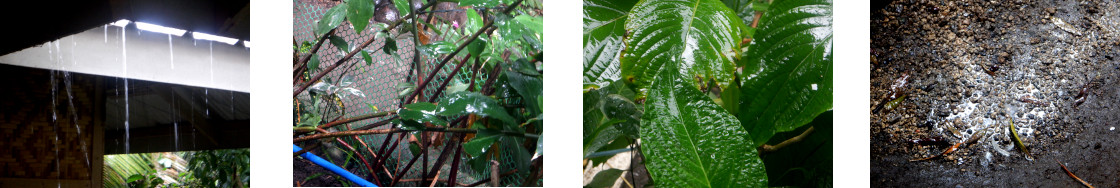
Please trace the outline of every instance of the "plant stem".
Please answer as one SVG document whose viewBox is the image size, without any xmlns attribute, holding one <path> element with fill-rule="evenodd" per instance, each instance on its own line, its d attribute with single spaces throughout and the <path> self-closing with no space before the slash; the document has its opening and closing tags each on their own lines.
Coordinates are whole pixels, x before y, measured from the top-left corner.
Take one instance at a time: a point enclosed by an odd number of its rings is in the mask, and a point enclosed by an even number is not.
<svg viewBox="0 0 1120 188">
<path fill-rule="evenodd" d="M 801 141 L 806 137 L 812 132 L 814 131 L 814 127 L 811 126 L 801 134 L 792 138 L 786 140 L 778 144 L 773 146 L 765 144 L 759 147 L 760 152 L 765 153 L 773 152 L 778 150 L 791 144 L 796 143 Z"/>
<path fill-rule="evenodd" d="M 465 41 L 461 44 L 453 51 L 445 56 L 437 66 L 433 68 L 431 72 L 428 74 L 427 78 L 423 80 L 422 84 L 420 85 L 409 95 L 408 99 L 415 98 L 430 82 L 443 66 L 445 66 L 451 59 L 465 48 L 472 42 L 475 40 L 488 29 L 493 26 L 494 22 L 492 20 L 488 20 L 485 25 L 473 34 Z M 508 8 L 502 12 L 507 13 L 512 11 L 516 6 L 520 4 L 523 0 L 517 0 Z"/>
<path fill-rule="evenodd" d="M 452 71 L 444 80 L 439 87 L 441 89 L 437 89 L 431 96 L 427 102 L 434 103 L 436 99 L 438 99 L 443 90 L 445 90 L 450 81 L 454 79 L 454 77 L 460 70 L 464 64 L 466 64 L 467 60 L 469 60 L 472 54 L 467 54 L 460 62 L 454 67 Z"/>
<path fill-rule="evenodd" d="M 396 112 L 394 111 L 383 111 L 381 112 L 373 113 L 345 119 L 327 123 L 328 124 L 320 125 L 319 128 L 325 129 L 342 124 L 344 124 L 362 120 L 380 117 L 396 114 Z"/>
</svg>

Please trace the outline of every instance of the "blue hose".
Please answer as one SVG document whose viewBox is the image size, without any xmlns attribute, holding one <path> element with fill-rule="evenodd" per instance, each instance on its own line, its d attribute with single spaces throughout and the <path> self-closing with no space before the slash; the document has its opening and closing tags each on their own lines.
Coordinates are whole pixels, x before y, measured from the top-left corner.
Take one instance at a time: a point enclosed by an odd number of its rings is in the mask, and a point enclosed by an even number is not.
<svg viewBox="0 0 1120 188">
<path fill-rule="evenodd" d="M 378 186 L 344 169 L 339 167 L 334 164 L 319 157 L 309 152 L 304 152 L 306 153 L 301 154 L 302 157 L 311 161 L 316 164 L 325 168 L 361 186 L 366 187 L 378 187 Z M 293 145 L 294 149 L 293 152 L 297 152 L 302 149 L 294 144 Z"/>
</svg>

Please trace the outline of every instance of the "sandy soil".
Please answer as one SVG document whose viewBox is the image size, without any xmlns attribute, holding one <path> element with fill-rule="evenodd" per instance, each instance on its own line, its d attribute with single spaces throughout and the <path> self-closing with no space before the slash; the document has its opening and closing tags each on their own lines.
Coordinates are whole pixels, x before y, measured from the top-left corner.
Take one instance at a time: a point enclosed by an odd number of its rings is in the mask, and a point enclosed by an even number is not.
<svg viewBox="0 0 1120 188">
<path fill-rule="evenodd" d="M 1118 50 L 1120 31 L 1120 3 L 1107 1 L 982 1 L 976 0 L 950 1 L 899 0 L 873 10 L 871 20 L 871 74 L 870 109 L 874 110 L 884 104 L 894 82 L 907 74 L 908 80 L 898 92 L 907 96 L 894 108 L 884 108 L 871 115 L 871 183 L 876 186 L 897 187 L 999 186 L 1004 187 L 1080 187 L 1077 181 L 1067 176 L 1055 160 L 1060 160 L 1081 178 L 1099 187 L 1120 187 L 1120 165 L 1113 164 L 1120 156 L 1120 131 L 1115 130 L 1120 122 L 1120 112 L 1113 108 L 1120 103 L 1120 66 Z M 922 161 L 910 161 L 942 153 L 952 144 L 964 142 L 971 138 L 979 139 L 944 157 Z M 1031 156 L 1017 149 L 1010 140 L 1009 121 L 1013 122 Z M 942 137 L 943 144 L 912 144 L 912 140 Z"/>
</svg>

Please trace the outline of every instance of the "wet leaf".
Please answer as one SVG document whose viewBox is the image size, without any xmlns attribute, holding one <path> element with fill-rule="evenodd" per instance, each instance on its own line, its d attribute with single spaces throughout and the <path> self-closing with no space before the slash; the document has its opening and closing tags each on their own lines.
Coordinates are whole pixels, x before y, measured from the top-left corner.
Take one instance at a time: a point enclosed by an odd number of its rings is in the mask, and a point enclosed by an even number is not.
<svg viewBox="0 0 1120 188">
<path fill-rule="evenodd" d="M 347 3 L 340 3 L 327 11 L 317 22 L 317 26 L 315 30 L 316 35 L 323 35 L 340 25 L 346 16 L 346 10 L 348 7 Z"/>
<path fill-rule="evenodd" d="M 330 35 L 329 39 L 332 45 L 336 47 L 339 51 L 339 53 L 345 54 L 349 52 L 349 47 L 347 42 L 343 38 L 338 36 L 339 35 Z"/>
<path fill-rule="evenodd" d="M 468 49 L 469 53 L 473 55 L 478 57 L 482 57 L 482 53 L 486 48 L 488 44 L 484 39 L 485 38 L 480 36 L 480 37 L 471 43 L 468 47 Z"/>
<path fill-rule="evenodd" d="M 489 129 L 479 129 L 474 138 L 467 142 L 462 145 L 464 151 L 471 156 L 479 156 L 488 150 L 492 144 L 498 140 L 501 137 L 500 132 L 501 131 Z"/>
<path fill-rule="evenodd" d="M 583 48 L 584 52 L 583 61 L 583 83 L 588 83 L 600 85 L 605 84 L 611 81 L 620 79 L 619 55 L 624 47 L 622 41 L 626 33 L 625 26 L 629 10 L 639 1 L 635 0 L 584 0 L 583 19 Z"/>
<path fill-rule="evenodd" d="M 462 91 L 466 91 L 469 86 L 469 84 L 462 82 L 458 80 L 453 80 L 451 84 L 449 85 L 444 93 L 454 93 Z"/>
<path fill-rule="evenodd" d="M 519 15 L 514 18 L 515 22 L 516 21 L 527 31 L 532 31 L 526 36 L 532 36 L 536 38 L 536 39 L 540 39 L 543 32 L 543 19 L 540 17 L 536 17 L 525 15 Z"/>
<path fill-rule="evenodd" d="M 522 102 L 534 115 L 543 112 L 543 107 L 538 105 L 540 101 L 538 97 L 542 96 L 543 87 L 543 83 L 540 78 L 534 76 L 526 75 L 516 71 L 508 71 L 503 71 L 509 83 L 522 98 Z"/>
<path fill-rule="evenodd" d="M 1013 120 L 1009 119 L 1009 134 L 1014 142 L 1015 145 L 1017 149 L 1018 149 L 1022 152 L 1027 156 L 1027 159 L 1031 159 L 1032 157 L 1029 150 L 1026 147 L 1022 142 L 1019 136 L 1019 134 L 1015 127 L 1014 122 Z"/>
<path fill-rule="evenodd" d="M 592 153 L 612 149 L 617 149 L 620 147 L 609 147 L 609 145 L 620 142 L 619 138 L 634 139 L 638 139 L 638 128 L 643 111 L 640 107 L 630 99 L 635 94 L 621 81 L 616 81 L 600 89 L 592 90 L 583 94 L 583 141 L 583 153 L 585 157 Z M 627 145 L 619 143 L 623 148 Z"/>
<path fill-rule="evenodd" d="M 143 175 L 139 174 L 135 174 L 129 177 L 128 178 L 126 182 L 131 183 L 136 181 L 141 180 L 145 178 Z"/>
<path fill-rule="evenodd" d="M 754 17 L 755 10 L 752 8 L 751 4 L 753 0 L 722 0 L 723 3 L 734 12 L 735 12 L 737 16 L 741 18 L 744 24 L 748 26 L 752 21 Z"/>
<path fill-rule="evenodd" d="M 309 71 L 314 71 L 319 69 L 319 66 L 320 62 L 317 54 L 313 54 L 311 58 L 307 64 L 307 67 Z"/>
<path fill-rule="evenodd" d="M 396 128 L 399 128 L 403 130 L 412 131 L 420 131 L 426 129 L 425 125 L 420 122 L 413 120 L 397 119 L 390 121 L 398 127 Z"/>
<path fill-rule="evenodd" d="M 414 84 L 408 83 L 400 83 L 395 87 L 399 90 L 397 98 L 401 98 L 406 97 L 412 93 L 412 91 L 414 91 L 416 87 Z"/>
<path fill-rule="evenodd" d="M 675 66 L 671 65 L 663 69 L 652 83 L 642 119 L 642 151 L 646 158 L 647 167 L 654 181 L 664 186 L 679 185 L 688 185 L 698 187 L 767 187 L 767 176 L 762 162 L 747 131 L 742 128 L 736 118 L 728 113 L 679 75 Z"/>
<path fill-rule="evenodd" d="M 410 6 L 410 2 L 407 0 L 393 0 L 393 4 L 394 4 L 398 11 L 398 16 L 403 17 L 409 15 L 411 10 Z M 407 24 L 405 25 L 409 25 L 411 24 Z"/>
<path fill-rule="evenodd" d="M 594 177 L 591 182 L 584 187 L 594 188 L 598 188 L 613 187 L 617 180 L 622 176 L 624 171 L 619 169 L 613 169 L 606 169 L 608 170 L 599 171 Z"/>
<path fill-rule="evenodd" d="M 335 88 L 335 86 L 325 82 L 317 82 L 317 83 L 311 86 L 310 88 L 312 93 L 318 94 L 321 95 L 326 95 L 333 94 L 333 92 Z"/>
<path fill-rule="evenodd" d="M 361 53 L 362 56 L 367 65 L 368 66 L 372 66 L 373 61 L 372 58 L 366 50 L 362 50 Z"/>
<path fill-rule="evenodd" d="M 495 118 L 504 122 L 512 124 L 517 124 L 514 120 L 496 100 L 488 96 L 486 96 L 476 92 L 458 92 L 447 95 L 447 96 L 440 100 L 439 106 L 441 109 L 438 114 L 444 116 L 455 116 L 467 114 L 475 114 L 483 116 Z"/>
<path fill-rule="evenodd" d="M 633 82 L 638 90 L 647 89 L 657 72 L 670 63 L 679 68 L 678 72 L 689 78 L 697 77 L 701 80 L 714 79 L 719 86 L 726 87 L 732 80 L 736 62 L 739 58 L 742 22 L 730 9 L 717 0 L 671 0 L 667 1 L 643 1 L 634 6 L 626 23 L 626 29 L 631 35 L 624 40 L 626 47 L 620 61 L 621 72 L 623 79 Z M 693 79 L 682 79 L 694 86 L 701 84 Z"/>
<path fill-rule="evenodd" d="M 445 120 L 441 117 L 437 115 L 438 111 L 438 107 L 432 103 L 423 102 L 414 103 L 405 105 L 404 104 L 404 108 L 398 110 L 398 115 L 401 119 L 408 120 L 413 120 L 421 122 L 429 122 L 433 124 L 440 125 L 447 124 Z"/>
<path fill-rule="evenodd" d="M 440 41 L 420 46 L 420 51 L 428 55 L 433 56 L 438 56 L 444 54 L 448 54 L 452 52 L 456 47 L 454 43 L 450 41 Z"/>
<path fill-rule="evenodd" d="M 463 27 L 464 32 L 465 31 L 469 33 L 468 34 L 478 31 L 483 25 L 484 24 L 482 19 L 480 15 L 473 9 L 467 9 L 466 11 L 466 15 L 467 17 L 466 22 Z"/>
<path fill-rule="evenodd" d="M 764 144 L 774 133 L 790 131 L 808 123 L 819 114 L 832 108 L 832 35 L 831 4 L 825 0 L 810 0 L 806 1 L 782 1 L 774 2 L 760 20 L 758 32 L 755 36 L 755 42 L 740 63 L 744 65 L 742 92 L 739 119 L 752 137 L 755 144 Z"/>
<path fill-rule="evenodd" d="M 373 16 L 374 8 L 372 0 L 348 0 L 349 6 L 346 11 L 347 13 L 347 17 L 354 28 L 355 32 L 359 34 L 364 30 L 369 23 L 370 18 Z"/>
<path fill-rule="evenodd" d="M 354 83 L 353 78 L 352 76 L 346 75 L 347 76 L 342 76 L 342 77 L 337 84 L 339 88 L 340 87 L 348 87 Z"/>
<path fill-rule="evenodd" d="M 348 87 L 349 88 L 344 88 L 342 89 L 343 93 L 347 93 L 347 94 L 355 96 L 359 96 L 363 98 L 367 96 L 364 95 L 364 93 L 357 89 Z"/>
<path fill-rule="evenodd" d="M 543 144 L 544 146 L 543 139 L 544 135 L 543 134 L 539 136 L 536 143 L 537 143 L 537 145 L 535 153 L 538 156 L 543 156 Z"/>
</svg>

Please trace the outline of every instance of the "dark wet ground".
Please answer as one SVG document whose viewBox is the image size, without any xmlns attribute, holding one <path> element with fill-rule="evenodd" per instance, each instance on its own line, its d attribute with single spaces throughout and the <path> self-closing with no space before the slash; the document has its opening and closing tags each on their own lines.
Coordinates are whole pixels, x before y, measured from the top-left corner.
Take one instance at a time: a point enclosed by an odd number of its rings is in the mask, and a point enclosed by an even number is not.
<svg viewBox="0 0 1120 188">
<path fill-rule="evenodd" d="M 299 186 L 306 187 L 335 187 L 342 186 L 342 181 L 349 181 L 320 166 L 314 164 L 310 161 L 300 158 L 296 158 L 292 161 L 294 162 L 293 173 L 294 180 Z"/>
<path fill-rule="evenodd" d="M 1115 130 L 1120 124 L 1120 61 L 1120 2 L 1104 1 L 939 1 L 899 0 L 873 11 L 871 19 L 871 54 L 876 61 L 869 64 L 871 71 L 870 109 L 877 108 L 889 92 L 893 80 L 910 75 L 903 91 L 908 95 L 896 108 L 871 114 L 871 185 L 887 187 L 976 187 L 987 186 L 1010 187 L 1078 187 L 1079 183 L 1065 174 L 1056 160 L 1060 160 L 1082 179 L 1098 187 L 1120 187 L 1120 130 Z M 914 139 L 940 137 L 949 143 L 964 142 L 975 135 L 985 135 L 942 158 L 913 162 L 909 160 L 936 155 L 949 147 L 934 145 L 924 146 L 908 143 Z M 1013 121 L 1033 160 L 1015 148 L 1009 139 L 1008 120 Z M 1083 88 L 1086 92 L 1083 104 L 1075 105 Z"/>
</svg>

